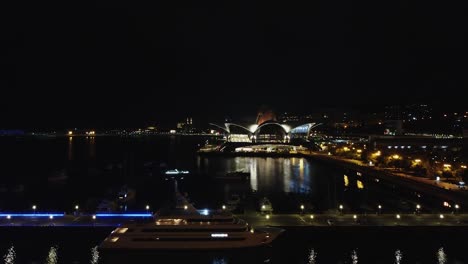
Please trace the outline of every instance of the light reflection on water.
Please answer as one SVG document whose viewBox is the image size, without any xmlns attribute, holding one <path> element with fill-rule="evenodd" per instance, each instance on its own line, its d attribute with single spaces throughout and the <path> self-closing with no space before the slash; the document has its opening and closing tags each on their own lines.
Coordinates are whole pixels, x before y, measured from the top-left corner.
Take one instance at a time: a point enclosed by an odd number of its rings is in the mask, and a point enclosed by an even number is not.
<svg viewBox="0 0 468 264">
<path fill-rule="evenodd" d="M 317 257 L 319 253 L 316 248 L 310 248 L 307 252 L 308 254 L 303 259 L 291 260 L 290 264 L 303 263 L 311 264 L 324 263 L 333 263 L 328 259 L 323 259 L 319 262 L 317 262 Z M 236 259 L 231 256 L 226 255 L 226 256 L 221 255 L 211 256 L 207 255 L 203 262 L 197 262 L 195 263 L 218 264 L 234 264 L 239 263 Z M 59 263 L 59 255 L 60 251 L 58 246 L 51 246 L 48 250 L 45 261 L 39 263 L 51 264 L 55 264 Z M 89 251 L 91 254 L 87 256 L 85 262 L 73 262 L 76 263 L 105 264 L 99 255 L 98 247 L 94 246 Z M 444 264 L 449 263 L 447 256 L 443 247 L 440 247 L 434 254 L 430 263 Z M 337 263 L 348 263 L 357 264 L 363 261 L 359 262 L 358 249 L 355 249 L 343 256 L 345 258 L 337 261 Z M 4 264 L 14 264 L 18 261 L 14 246 L 11 246 L 3 257 Z M 391 263 L 398 264 L 403 263 L 403 252 L 398 248 L 394 253 L 393 262 Z M 284 263 L 278 260 L 275 260 L 276 257 L 259 260 L 253 262 L 249 261 L 250 257 L 247 257 L 248 261 L 244 263 Z M 24 251 L 20 259 L 30 261 L 38 256 L 31 255 Z M 381 263 L 378 261 L 385 261 L 386 257 L 382 255 L 377 259 L 373 259 L 371 263 Z M 131 259 L 124 259 L 122 263 L 133 263 Z M 174 260 L 177 260 L 177 255 L 174 255 Z M 152 263 L 154 262 L 146 262 L 146 258 L 144 263 Z M 363 263 L 369 263 L 365 259 Z M 26 263 L 37 263 L 35 261 Z M 455 263 L 465 263 L 463 262 L 452 262 Z M 339 253 L 339 251 L 335 251 L 335 253 Z M 363 255 L 367 255 L 365 251 Z M 361 249 L 359 254 L 362 254 Z M 60 263 L 63 263 L 63 258 Z M 201 257 L 198 254 L 197 257 Z"/>
<path fill-rule="evenodd" d="M 402 252 L 398 249 L 395 252 L 395 264 L 400 264 L 403 256 Z"/>
<path fill-rule="evenodd" d="M 317 255 L 316 251 L 312 248 L 310 251 L 308 258 L 308 264 L 316 264 L 316 259 Z"/>
<path fill-rule="evenodd" d="M 437 252 L 437 258 L 438 264 L 446 264 L 447 262 L 447 257 L 443 247 L 441 247 Z"/>
<path fill-rule="evenodd" d="M 355 250 L 353 250 L 351 254 L 351 256 L 352 264 L 357 264 L 358 262 L 358 258 L 357 251 Z"/>
<path fill-rule="evenodd" d="M 15 262 L 16 257 L 16 253 L 14 247 L 15 246 L 11 246 L 8 250 L 7 252 L 4 256 L 4 263 L 7 264 L 14 264 Z"/>
<path fill-rule="evenodd" d="M 274 192 L 279 190 L 288 193 L 301 193 L 308 194 L 311 190 L 311 175 L 310 170 L 311 164 L 306 158 L 273 158 L 269 157 L 265 158 L 253 157 L 234 157 L 232 158 L 225 158 L 217 159 L 216 162 L 208 162 L 208 158 L 198 158 L 197 163 L 198 169 L 207 174 L 217 175 L 227 171 L 241 171 L 250 172 L 250 186 L 252 190 L 263 192 Z"/>
<path fill-rule="evenodd" d="M 221 257 L 216 257 L 215 259 L 214 257 L 212 264 L 228 264 L 228 262 L 227 258 Z"/>
<path fill-rule="evenodd" d="M 58 255 L 57 250 L 58 252 L 58 247 L 54 246 L 52 246 L 49 251 L 46 260 L 45 264 L 57 264 L 58 262 Z"/>
<path fill-rule="evenodd" d="M 90 263 L 93 264 L 98 264 L 99 262 L 99 255 L 98 246 L 94 246 L 96 247 L 91 248 L 91 259 Z"/>
</svg>

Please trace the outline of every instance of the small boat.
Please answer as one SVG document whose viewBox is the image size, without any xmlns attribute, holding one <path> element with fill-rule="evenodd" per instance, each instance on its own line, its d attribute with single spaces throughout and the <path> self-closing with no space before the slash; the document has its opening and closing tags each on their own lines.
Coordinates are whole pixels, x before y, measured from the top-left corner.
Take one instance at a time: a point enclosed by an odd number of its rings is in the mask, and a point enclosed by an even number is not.
<svg viewBox="0 0 468 264">
<path fill-rule="evenodd" d="M 184 179 L 184 176 L 189 174 L 189 171 L 183 170 L 173 169 L 171 170 L 166 170 L 164 174 L 165 176 L 165 180 L 174 179 Z"/>
<path fill-rule="evenodd" d="M 189 171 L 185 171 L 183 170 L 179 171 L 178 169 L 174 169 L 172 170 L 166 170 L 165 173 L 167 175 L 174 175 L 189 174 Z"/>
<path fill-rule="evenodd" d="M 260 212 L 268 214 L 273 212 L 273 208 L 271 203 L 268 198 L 264 197 L 260 200 L 259 204 Z"/>
</svg>

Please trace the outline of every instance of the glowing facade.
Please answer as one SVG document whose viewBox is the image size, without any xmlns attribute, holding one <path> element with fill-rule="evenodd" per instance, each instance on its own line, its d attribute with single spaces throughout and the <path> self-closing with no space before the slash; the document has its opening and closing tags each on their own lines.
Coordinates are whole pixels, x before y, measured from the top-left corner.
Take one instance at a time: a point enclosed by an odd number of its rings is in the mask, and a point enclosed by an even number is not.
<svg viewBox="0 0 468 264">
<path fill-rule="evenodd" d="M 308 139 L 310 135 L 311 129 L 321 124 L 315 123 L 308 123 L 298 126 L 292 128 L 288 125 L 279 123 L 275 121 L 268 121 L 259 125 L 255 124 L 249 126 L 245 126 L 233 123 L 225 123 L 224 126 L 215 124 L 210 124 L 224 131 L 226 135 L 226 141 L 230 142 L 257 143 L 289 143 L 291 139 Z"/>
</svg>

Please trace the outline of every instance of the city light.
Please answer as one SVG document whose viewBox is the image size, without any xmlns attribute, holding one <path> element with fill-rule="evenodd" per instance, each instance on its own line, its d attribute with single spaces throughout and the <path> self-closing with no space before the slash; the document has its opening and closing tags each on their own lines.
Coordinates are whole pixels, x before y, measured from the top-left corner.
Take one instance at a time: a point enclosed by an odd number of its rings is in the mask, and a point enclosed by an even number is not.
<svg viewBox="0 0 468 264">
<path fill-rule="evenodd" d="M 226 206 L 224 205 L 222 205 L 222 209 L 225 210 L 226 208 Z"/>
<path fill-rule="evenodd" d="M 314 215 L 310 215 L 310 219 L 314 219 Z"/>
<path fill-rule="evenodd" d="M 75 205 L 75 210 L 78 210 L 79 209 L 79 205 Z"/>
<path fill-rule="evenodd" d="M 356 185 L 357 183 L 357 188 L 360 189 L 364 189 L 364 184 L 361 182 L 363 181 L 357 180 Z"/>
<path fill-rule="evenodd" d="M 148 206 L 147 204 L 145 208 L 147 209 L 145 210 L 147 210 L 151 209 L 150 208 L 149 204 Z"/>
<path fill-rule="evenodd" d="M 62 213 L 51 213 L 41 212 L 39 213 L 0 213 L 0 217 L 5 217 L 8 219 L 9 219 L 12 217 L 39 217 L 51 217 L 49 216 L 56 217 L 62 217 L 66 214 Z M 8 218 L 9 216 L 10 218 Z"/>
<path fill-rule="evenodd" d="M 265 216 L 267 220 L 270 219 L 270 215 L 266 214 L 268 215 Z"/>
<path fill-rule="evenodd" d="M 305 206 L 303 205 L 300 206 L 301 210 L 304 210 Z"/>
<path fill-rule="evenodd" d="M 52 219 L 55 217 L 53 215 L 49 215 L 49 219 L 53 220 Z"/>
<path fill-rule="evenodd" d="M 441 218 L 439 219 L 444 219 L 444 215 L 442 214 L 441 213 L 439 217 Z"/>
<path fill-rule="evenodd" d="M 461 165 L 462 170 L 463 169 L 466 169 L 468 167 L 465 165 Z"/>
<path fill-rule="evenodd" d="M 421 161 L 421 159 L 415 159 L 414 162 L 416 163 L 420 163 Z"/>
<path fill-rule="evenodd" d="M 394 159 L 400 159 L 400 156 L 396 154 L 391 157 Z"/>
<path fill-rule="evenodd" d="M 451 168 L 451 164 L 444 164 L 443 167 L 449 169 L 447 168 Z"/>
<path fill-rule="evenodd" d="M 68 131 L 68 135 L 72 135 L 73 133 L 73 131 Z"/>
<path fill-rule="evenodd" d="M 397 219 L 400 219 L 401 217 L 398 213 L 396 216 Z"/>
<path fill-rule="evenodd" d="M 186 205 L 184 205 L 184 210 L 187 210 L 188 208 L 188 206 Z"/>
<path fill-rule="evenodd" d="M 353 219 L 357 219 L 357 215 L 353 215 Z"/>
<path fill-rule="evenodd" d="M 99 213 L 92 216 L 99 217 L 131 217 L 129 218 L 136 217 L 152 217 L 152 214 L 146 213 L 121 213 L 123 214 L 115 213 Z"/>
</svg>

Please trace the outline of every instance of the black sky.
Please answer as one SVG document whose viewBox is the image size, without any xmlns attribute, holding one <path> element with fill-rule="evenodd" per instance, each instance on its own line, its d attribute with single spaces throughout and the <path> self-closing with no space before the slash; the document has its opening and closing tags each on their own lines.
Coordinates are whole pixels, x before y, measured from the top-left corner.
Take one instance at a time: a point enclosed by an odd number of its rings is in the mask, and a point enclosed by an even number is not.
<svg viewBox="0 0 468 264">
<path fill-rule="evenodd" d="M 187 116 L 209 119 L 230 116 L 254 115 L 260 105 L 267 104 L 281 111 L 289 110 L 305 112 L 318 106 L 354 106 L 419 102 L 440 103 L 444 105 L 467 105 L 462 93 L 467 86 L 467 21 L 464 7 L 448 1 L 437 2 L 419 1 L 321 1 L 311 1 L 306 5 L 264 3 L 252 1 L 214 1 L 184 5 L 173 1 L 169 4 L 146 4 L 111 2 L 56 1 L 25 3 L 12 3 L 0 9 L 2 48 L 0 52 L 1 127 L 21 127 L 128 126 L 149 123 L 168 123 Z"/>
</svg>

